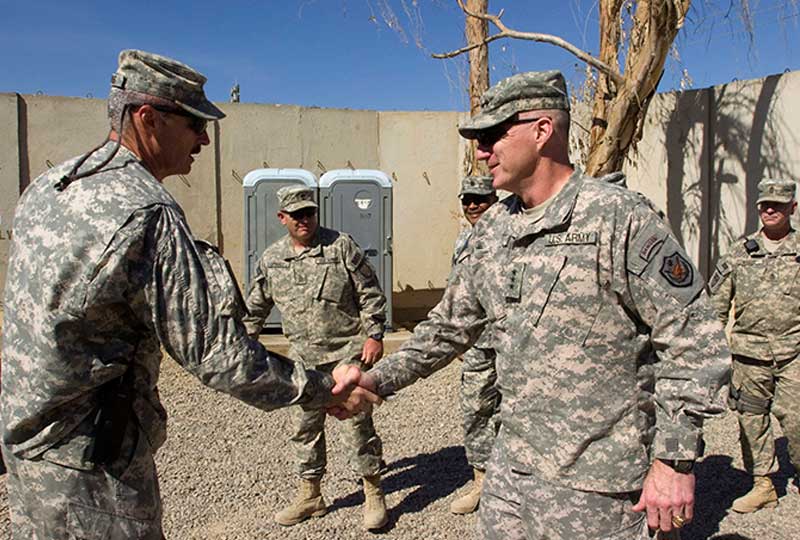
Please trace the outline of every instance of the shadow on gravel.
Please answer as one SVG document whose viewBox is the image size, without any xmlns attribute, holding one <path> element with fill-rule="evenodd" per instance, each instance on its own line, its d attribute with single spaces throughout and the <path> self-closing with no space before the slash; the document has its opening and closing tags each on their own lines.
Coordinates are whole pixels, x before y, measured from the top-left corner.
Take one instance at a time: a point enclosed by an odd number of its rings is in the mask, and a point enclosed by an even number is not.
<svg viewBox="0 0 800 540">
<path fill-rule="evenodd" d="M 712 455 L 706 457 L 703 461 L 698 463 L 695 472 L 697 482 L 694 513 L 696 517 L 694 521 L 683 529 L 681 534 L 682 540 L 752 540 L 744 536 L 727 534 L 718 536 L 713 535 L 719 531 L 719 526 L 735 499 L 746 492 L 751 484 L 750 477 L 743 471 L 732 467 L 732 457 L 724 455 Z"/>
<path fill-rule="evenodd" d="M 431 453 L 426 453 L 406 458 L 390 463 L 382 479 L 382 489 L 387 494 L 417 486 L 397 504 L 389 509 L 389 523 L 380 532 L 385 532 L 392 529 L 402 514 L 420 512 L 435 501 L 447 497 L 471 480 L 471 469 L 468 464 L 462 446 L 450 446 Z M 329 511 L 333 512 L 340 509 L 362 505 L 364 500 L 363 494 L 360 488 L 345 497 L 335 499 L 329 506 Z"/>
</svg>

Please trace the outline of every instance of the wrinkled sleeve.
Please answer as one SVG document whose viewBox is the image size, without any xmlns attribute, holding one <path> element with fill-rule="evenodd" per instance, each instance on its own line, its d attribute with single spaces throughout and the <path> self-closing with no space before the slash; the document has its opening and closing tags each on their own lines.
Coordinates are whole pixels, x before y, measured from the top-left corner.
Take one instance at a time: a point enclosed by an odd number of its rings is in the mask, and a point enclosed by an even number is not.
<svg viewBox="0 0 800 540">
<path fill-rule="evenodd" d="M 730 252 L 721 258 L 717 264 L 713 275 L 709 282 L 709 291 L 711 295 L 711 301 L 724 328 L 728 323 L 731 306 L 735 292 L 735 282 Z"/>
<path fill-rule="evenodd" d="M 248 313 L 244 316 L 243 321 L 247 334 L 253 339 L 257 339 L 263 327 L 264 323 L 269 315 L 274 305 L 270 283 L 268 277 L 268 270 L 267 261 L 262 257 L 257 265 L 256 274 L 252 280 L 249 289 L 246 300 L 246 305 Z"/>
<path fill-rule="evenodd" d="M 344 259 L 347 270 L 353 283 L 360 312 L 360 316 L 364 330 L 368 336 L 383 333 L 386 321 L 386 298 L 381 288 L 374 269 L 365 256 L 363 252 L 353 239 L 348 238 L 344 245 Z"/>
<path fill-rule="evenodd" d="M 655 388 L 652 396 L 656 423 L 651 455 L 655 458 L 689 460 L 697 458 L 701 449 L 703 419 L 725 411 L 725 395 L 731 360 L 724 332 L 706 293 L 703 279 L 663 220 L 641 203 L 632 212 L 627 225 L 624 259 L 629 290 L 637 313 L 649 328 L 655 354 L 654 365 Z"/>
<path fill-rule="evenodd" d="M 384 396 L 392 393 L 444 367 L 474 344 L 487 324 L 486 313 L 476 298 L 473 288 L 473 267 L 469 264 L 459 264 L 453 270 L 441 301 L 430 312 L 427 319 L 416 326 L 412 337 L 404 343 L 398 351 L 390 355 L 370 371 L 378 382 L 378 394 Z"/>
<path fill-rule="evenodd" d="M 328 401 L 333 382 L 330 376 L 304 367 L 282 356 L 269 352 L 258 342 L 249 338 L 241 321 L 244 309 L 234 278 L 227 269 L 225 261 L 206 244 L 194 241 L 182 217 L 170 208 L 163 208 L 150 226 L 156 252 L 150 278 L 145 290 L 152 323 L 161 343 L 170 356 L 207 386 L 235 397 L 261 409 L 270 410 L 292 404 L 303 404 L 309 407 L 320 406 Z"/>
</svg>

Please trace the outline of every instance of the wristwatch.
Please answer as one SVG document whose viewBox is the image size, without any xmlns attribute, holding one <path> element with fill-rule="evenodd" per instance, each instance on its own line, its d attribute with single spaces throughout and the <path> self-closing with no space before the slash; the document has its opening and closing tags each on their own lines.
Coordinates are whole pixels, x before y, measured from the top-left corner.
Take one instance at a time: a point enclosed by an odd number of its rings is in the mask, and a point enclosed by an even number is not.
<svg viewBox="0 0 800 540">
<path fill-rule="evenodd" d="M 369 335 L 370 338 L 377 341 L 381 341 L 382 340 L 384 336 L 383 332 L 378 332 L 380 333 L 376 333 Z"/>
<path fill-rule="evenodd" d="M 661 462 L 668 466 L 677 472 L 681 474 L 690 474 L 693 470 L 695 462 L 694 460 L 676 460 L 664 459 L 658 458 Z"/>
</svg>

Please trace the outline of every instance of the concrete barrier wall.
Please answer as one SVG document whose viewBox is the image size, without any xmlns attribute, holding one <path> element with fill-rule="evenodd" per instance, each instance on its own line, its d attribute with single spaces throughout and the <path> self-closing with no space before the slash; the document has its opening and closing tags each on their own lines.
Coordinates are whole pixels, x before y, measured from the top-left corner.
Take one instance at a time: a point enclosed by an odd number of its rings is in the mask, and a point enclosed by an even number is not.
<svg viewBox="0 0 800 540">
<path fill-rule="evenodd" d="M 456 195 L 461 174 L 465 146 L 455 130 L 463 112 L 378 112 L 248 104 L 220 104 L 229 117 L 209 130 L 211 144 L 201 153 L 189 175 L 170 178 L 165 183 L 184 208 L 196 237 L 218 244 L 241 278 L 243 271 L 243 177 L 251 170 L 263 167 L 301 167 L 319 176 L 327 170 L 348 167 L 381 169 L 392 177 L 394 192 L 394 303 L 396 320 L 421 317 L 439 298 L 449 272 L 452 245 L 462 223 Z M 800 71 L 753 81 L 742 81 L 709 89 L 657 95 L 651 106 L 638 150 L 626 167 L 630 187 L 648 195 L 667 215 L 679 237 L 706 277 L 732 240 L 757 228 L 756 183 L 765 176 L 800 178 L 800 110 L 791 99 L 800 92 Z M 108 132 L 104 100 L 7 94 L 0 94 L 0 120 L 6 135 L 0 142 L 0 285 L 4 286 L 13 207 L 27 183 L 49 167 L 97 145 Z"/>
</svg>

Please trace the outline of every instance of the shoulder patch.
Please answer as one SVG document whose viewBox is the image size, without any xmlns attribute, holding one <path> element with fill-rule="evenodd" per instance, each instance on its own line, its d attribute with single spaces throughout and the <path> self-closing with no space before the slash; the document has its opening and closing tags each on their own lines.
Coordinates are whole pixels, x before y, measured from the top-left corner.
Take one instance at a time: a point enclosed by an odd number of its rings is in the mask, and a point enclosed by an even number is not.
<svg viewBox="0 0 800 540">
<path fill-rule="evenodd" d="M 358 268 L 362 261 L 364 257 L 362 252 L 360 249 L 356 249 L 351 256 L 348 262 L 349 267 L 354 270 Z"/>
<path fill-rule="evenodd" d="M 692 266 L 680 252 L 676 251 L 669 255 L 667 255 L 663 258 L 660 270 L 660 274 L 672 285 L 679 288 L 690 287 L 694 282 L 694 272 Z"/>
<path fill-rule="evenodd" d="M 708 284 L 710 293 L 714 294 L 718 290 L 720 285 L 724 282 L 725 278 L 732 273 L 733 267 L 728 261 L 723 259 L 717 263 L 715 270 Z"/>
<path fill-rule="evenodd" d="M 664 241 L 663 234 L 653 234 L 647 238 L 640 248 L 638 255 L 644 262 L 649 262 L 657 251 L 660 246 Z"/>
</svg>

